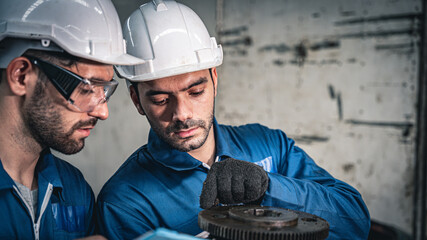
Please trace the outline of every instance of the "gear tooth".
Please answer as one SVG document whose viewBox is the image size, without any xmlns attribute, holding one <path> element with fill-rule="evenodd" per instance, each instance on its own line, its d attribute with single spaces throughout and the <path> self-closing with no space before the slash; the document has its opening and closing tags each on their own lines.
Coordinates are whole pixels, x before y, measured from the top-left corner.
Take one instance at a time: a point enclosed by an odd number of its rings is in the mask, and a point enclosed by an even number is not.
<svg viewBox="0 0 427 240">
<path fill-rule="evenodd" d="M 219 239 L 230 240 L 320 240 L 328 238 L 329 224 L 324 220 L 314 215 L 302 212 L 291 210 L 271 207 L 249 206 L 239 206 L 237 207 L 216 207 L 209 210 L 204 210 L 200 212 L 198 222 L 201 229 L 209 232 L 211 236 Z M 254 212 L 254 210 L 269 211 L 274 214 L 265 216 L 269 217 L 274 216 L 278 216 L 279 220 L 274 219 L 274 230 L 268 230 L 272 228 L 262 227 L 266 224 L 260 224 L 256 216 L 248 214 L 243 221 L 234 217 L 230 217 L 231 213 L 235 214 L 240 211 L 249 212 Z M 289 219 L 289 215 L 293 218 L 296 213 L 298 217 L 294 225 L 279 225 L 283 227 L 277 227 L 276 223 L 282 223 L 277 221 L 284 219 Z"/>
</svg>

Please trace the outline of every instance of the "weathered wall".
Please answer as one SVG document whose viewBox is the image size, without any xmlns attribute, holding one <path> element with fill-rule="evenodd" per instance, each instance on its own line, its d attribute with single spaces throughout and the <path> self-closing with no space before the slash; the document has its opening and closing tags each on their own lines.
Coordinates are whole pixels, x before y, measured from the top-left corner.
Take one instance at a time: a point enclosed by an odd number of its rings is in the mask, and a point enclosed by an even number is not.
<svg viewBox="0 0 427 240">
<path fill-rule="evenodd" d="M 250 0 L 227 0 L 222 2 L 223 20 L 219 19 L 219 37 L 224 49 L 225 59 L 220 71 L 220 84 L 216 115 L 220 122 L 239 124 L 246 122 L 260 122 L 274 128 L 281 128 L 314 158 L 316 162 L 338 178 L 350 183 L 362 193 L 373 218 L 396 225 L 410 232 L 412 213 L 414 150 L 415 146 L 418 55 L 418 24 L 421 8 L 421 1 L 401 1 L 377 0 L 373 1 L 293 0 Z"/>
<path fill-rule="evenodd" d="M 416 114 L 419 38 L 418 32 L 421 9 L 421 0 L 359 0 L 348 1 L 328 0 L 187 0 L 182 2 L 193 8 L 206 23 L 210 31 L 224 47 L 224 63 L 219 69 L 219 93 L 217 98 L 216 115 L 219 122 L 236 125 L 245 123 L 258 122 L 273 128 L 281 128 L 314 158 L 318 164 L 326 169 L 334 176 L 351 184 L 361 192 L 373 218 L 399 227 L 411 232 Z M 102 185 L 135 149 L 145 143 L 149 127 L 145 119 L 138 115 L 129 98 L 123 82 L 109 104 L 110 108 L 110 119 L 100 123 L 87 142 L 87 146 L 80 154 L 65 157 L 81 169 L 97 194 Z M 115 4 L 123 21 L 138 6 L 145 1 L 115 0 Z"/>
</svg>

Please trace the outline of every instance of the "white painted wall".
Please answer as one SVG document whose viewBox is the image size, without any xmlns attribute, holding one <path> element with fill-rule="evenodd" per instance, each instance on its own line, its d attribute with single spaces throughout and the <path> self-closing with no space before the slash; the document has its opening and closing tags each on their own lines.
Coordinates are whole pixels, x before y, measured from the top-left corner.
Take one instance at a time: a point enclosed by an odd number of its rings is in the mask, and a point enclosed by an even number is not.
<svg viewBox="0 0 427 240">
<path fill-rule="evenodd" d="M 204 20 L 209 30 L 222 44 L 225 52 L 224 63 L 219 69 L 219 93 L 217 98 L 216 115 L 219 122 L 236 125 L 253 122 L 258 122 L 274 128 L 282 129 L 313 157 L 317 163 L 336 177 L 349 183 L 361 192 L 373 219 L 394 225 L 411 233 L 416 116 L 418 53 L 418 16 L 421 12 L 421 0 L 356 0 L 350 1 L 328 0 L 187 0 L 182 2 L 193 8 Z M 130 100 L 123 82 L 109 104 L 111 117 L 106 121 L 100 122 L 80 154 L 64 157 L 81 169 L 97 194 L 102 185 L 135 149 L 146 143 L 149 126 L 145 118 L 139 115 Z M 115 4 L 123 21 L 143 1 L 116 0 Z M 216 19 L 217 3 L 219 7 L 222 19 Z M 218 23 L 223 32 L 215 32 Z"/>
</svg>

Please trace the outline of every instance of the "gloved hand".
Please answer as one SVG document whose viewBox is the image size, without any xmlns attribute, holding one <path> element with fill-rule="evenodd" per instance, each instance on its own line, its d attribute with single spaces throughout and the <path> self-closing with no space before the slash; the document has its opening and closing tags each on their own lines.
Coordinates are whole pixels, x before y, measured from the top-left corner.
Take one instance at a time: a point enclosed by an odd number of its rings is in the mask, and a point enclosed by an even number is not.
<svg viewBox="0 0 427 240">
<path fill-rule="evenodd" d="M 206 209 L 218 204 L 218 201 L 223 204 L 244 203 L 254 203 L 254 202 L 262 199 L 268 187 L 268 175 L 263 168 L 255 164 L 249 162 L 228 158 L 228 159 L 214 163 L 209 171 L 206 179 L 203 184 L 202 192 L 200 198 L 200 204 L 201 208 Z"/>
</svg>

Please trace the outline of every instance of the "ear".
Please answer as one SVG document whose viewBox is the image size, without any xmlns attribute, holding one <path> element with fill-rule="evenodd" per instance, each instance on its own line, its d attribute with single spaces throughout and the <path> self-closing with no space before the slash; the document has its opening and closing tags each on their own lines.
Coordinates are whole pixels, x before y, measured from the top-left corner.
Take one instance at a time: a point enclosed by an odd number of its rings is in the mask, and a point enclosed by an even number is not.
<svg viewBox="0 0 427 240">
<path fill-rule="evenodd" d="M 135 91 L 134 85 L 131 85 L 129 88 L 131 98 L 134 104 L 138 111 L 141 115 L 145 115 L 145 113 L 143 109 L 139 100 L 139 97 L 136 90 Z"/>
<path fill-rule="evenodd" d="M 214 86 L 214 91 L 216 97 L 217 94 L 217 82 L 218 78 L 217 71 L 216 67 L 214 67 L 211 69 L 212 75 Z"/>
<path fill-rule="evenodd" d="M 18 96 L 22 96 L 26 94 L 28 89 L 29 80 L 31 76 L 35 74 L 34 69 L 32 65 L 28 59 L 24 57 L 15 58 L 11 61 L 6 69 L 6 73 L 7 81 L 9 85 L 11 92 Z"/>
</svg>

